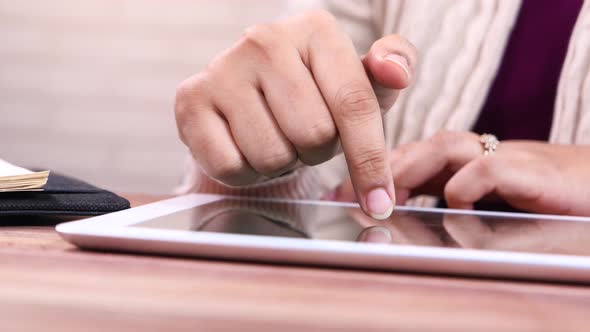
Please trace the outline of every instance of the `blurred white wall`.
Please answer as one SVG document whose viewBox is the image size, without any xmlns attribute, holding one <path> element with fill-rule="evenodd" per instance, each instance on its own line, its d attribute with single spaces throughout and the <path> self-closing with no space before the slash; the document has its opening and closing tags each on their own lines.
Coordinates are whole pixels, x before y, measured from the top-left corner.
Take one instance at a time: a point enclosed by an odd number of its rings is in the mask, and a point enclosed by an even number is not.
<svg viewBox="0 0 590 332">
<path fill-rule="evenodd" d="M 231 44 L 246 26 L 275 18 L 282 11 L 283 0 L 174 0 L 55 0 L 51 1 L 25 0 L 0 0 L 0 158 L 25 166 L 47 168 L 68 174 L 115 191 L 159 193 L 169 192 L 179 180 L 186 151 L 177 138 L 173 112 L 174 89 L 181 80 L 200 70 L 213 55 Z"/>
</svg>

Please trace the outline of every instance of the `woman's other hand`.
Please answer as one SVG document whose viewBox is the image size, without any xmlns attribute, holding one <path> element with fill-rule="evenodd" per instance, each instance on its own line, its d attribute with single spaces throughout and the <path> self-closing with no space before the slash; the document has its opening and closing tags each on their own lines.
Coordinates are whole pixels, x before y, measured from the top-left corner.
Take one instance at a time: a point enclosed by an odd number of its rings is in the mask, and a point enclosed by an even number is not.
<svg viewBox="0 0 590 332">
<path fill-rule="evenodd" d="M 184 81 L 177 90 L 175 112 L 180 136 L 206 174 L 228 185 L 239 186 L 255 183 L 262 178 L 279 176 L 293 169 L 298 162 L 308 165 L 316 165 L 331 159 L 336 152 L 339 141 L 346 157 L 355 191 L 364 210 L 373 217 L 386 218 L 395 201 L 393 180 L 383 134 L 382 113 L 392 106 L 399 91 L 410 84 L 416 63 L 416 50 L 409 42 L 397 35 L 391 35 L 376 41 L 366 55 L 359 58 L 350 39 L 339 27 L 335 19 L 328 12 L 314 11 L 274 23 L 258 25 L 248 29 L 236 44 L 215 58 L 205 70 Z"/>
<path fill-rule="evenodd" d="M 434 195 L 445 199 L 449 208 L 472 209 L 473 204 L 481 200 L 501 200 L 518 209 L 538 213 L 576 215 L 590 215 L 590 147 L 577 145 L 560 145 L 529 141 L 502 141 L 494 154 L 484 155 L 479 135 L 469 132 L 443 131 L 429 139 L 400 146 L 391 153 L 391 169 L 395 180 L 398 203 L 403 205 L 407 198 L 422 194 Z M 344 183 L 337 192 L 336 199 L 343 200 L 350 200 L 350 183 Z"/>
</svg>

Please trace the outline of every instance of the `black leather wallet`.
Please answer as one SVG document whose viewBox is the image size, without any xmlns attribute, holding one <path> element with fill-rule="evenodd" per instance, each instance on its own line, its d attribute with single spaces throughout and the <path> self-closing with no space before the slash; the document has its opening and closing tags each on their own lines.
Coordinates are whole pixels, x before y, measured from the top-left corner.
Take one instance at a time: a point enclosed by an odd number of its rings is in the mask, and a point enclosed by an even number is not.
<svg viewBox="0 0 590 332">
<path fill-rule="evenodd" d="M 44 215 L 75 216 L 98 215 L 130 208 L 130 204 L 127 200 L 113 193 L 76 179 L 51 172 L 43 191 L 19 192 L 6 192 L 0 193 L 0 216 L 39 216 Z"/>
</svg>

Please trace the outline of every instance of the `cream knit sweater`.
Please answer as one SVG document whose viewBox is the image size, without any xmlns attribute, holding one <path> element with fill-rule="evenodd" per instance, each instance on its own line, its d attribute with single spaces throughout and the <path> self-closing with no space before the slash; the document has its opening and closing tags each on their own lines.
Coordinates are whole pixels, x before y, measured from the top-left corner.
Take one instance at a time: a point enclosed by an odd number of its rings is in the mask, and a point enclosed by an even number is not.
<svg viewBox="0 0 590 332">
<path fill-rule="evenodd" d="M 354 41 L 359 54 L 364 54 L 375 40 L 385 35 L 396 33 L 405 37 L 416 46 L 420 54 L 420 63 L 414 76 L 415 80 L 411 88 L 404 90 L 384 120 L 387 145 L 392 148 L 399 144 L 426 138 L 443 129 L 456 130 L 469 130 L 475 123 L 500 64 L 506 44 L 520 8 L 521 0 L 380 0 L 300 1 L 294 0 L 290 7 L 290 13 L 313 8 L 324 8 L 333 13 Z M 559 82 L 550 139 L 551 143 L 580 144 L 590 143 L 590 1 L 585 1 L 573 31 Z M 300 198 L 319 198 L 326 192 L 335 188 L 348 175 L 344 157 L 340 155 L 321 165 L 313 167 L 302 167 L 290 175 L 245 188 L 229 188 L 207 178 L 191 160 L 184 182 L 179 192 L 205 192 L 238 195 L 246 194 Z"/>
</svg>

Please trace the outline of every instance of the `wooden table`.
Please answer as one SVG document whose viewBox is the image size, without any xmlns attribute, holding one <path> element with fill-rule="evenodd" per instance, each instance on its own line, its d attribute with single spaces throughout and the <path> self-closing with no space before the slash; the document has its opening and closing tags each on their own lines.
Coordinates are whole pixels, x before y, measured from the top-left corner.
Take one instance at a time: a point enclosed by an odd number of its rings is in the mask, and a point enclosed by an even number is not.
<svg viewBox="0 0 590 332">
<path fill-rule="evenodd" d="M 590 286 L 517 282 L 377 272 L 272 265 L 81 251 L 60 239 L 51 226 L 21 226 L 22 221 L 17 220 L 0 228 L 0 331 L 196 331 L 225 330 L 248 331 L 303 331 L 337 329 L 347 331 L 590 331 Z M 129 197 L 135 206 L 151 199 L 137 195 Z"/>
</svg>

